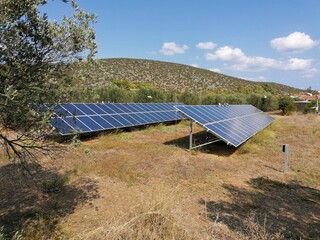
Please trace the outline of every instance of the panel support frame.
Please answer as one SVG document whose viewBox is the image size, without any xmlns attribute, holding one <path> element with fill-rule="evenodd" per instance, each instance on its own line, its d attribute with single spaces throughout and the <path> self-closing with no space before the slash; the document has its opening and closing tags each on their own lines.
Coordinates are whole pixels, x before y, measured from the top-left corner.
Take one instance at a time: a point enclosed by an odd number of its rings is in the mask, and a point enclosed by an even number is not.
<svg viewBox="0 0 320 240">
<path fill-rule="evenodd" d="M 193 146 L 193 120 L 191 119 L 188 120 L 190 121 L 189 124 L 189 151 L 193 150 L 194 149 L 202 147 L 216 142 L 223 141 L 219 138 L 217 138 L 209 142 L 204 143 L 199 145 Z"/>
<path fill-rule="evenodd" d="M 193 148 L 192 146 L 193 136 L 193 121 L 194 120 L 190 119 L 190 125 L 189 123 L 190 128 L 189 133 L 189 150 L 190 152 Z"/>
</svg>

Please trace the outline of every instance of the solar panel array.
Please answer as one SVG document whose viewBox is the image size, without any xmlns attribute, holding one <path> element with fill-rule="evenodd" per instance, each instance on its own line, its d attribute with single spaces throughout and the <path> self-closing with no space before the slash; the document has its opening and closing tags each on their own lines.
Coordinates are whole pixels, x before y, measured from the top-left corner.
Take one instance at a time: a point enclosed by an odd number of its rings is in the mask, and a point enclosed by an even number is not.
<svg viewBox="0 0 320 240">
<path fill-rule="evenodd" d="M 272 123 L 274 119 L 265 113 L 251 105 L 234 105 L 220 106 L 216 105 L 204 106 L 188 106 L 176 106 L 177 109 L 186 116 L 194 121 L 227 143 L 237 147 L 250 138 L 258 132 Z"/>
<path fill-rule="evenodd" d="M 183 103 L 131 103 L 121 104 L 83 103 L 71 103 L 69 104 L 62 104 L 55 106 L 53 116 L 50 121 L 52 126 L 62 135 L 68 135 L 78 133 L 85 133 L 113 129 L 158 123 L 181 120 L 185 117 L 175 109 L 174 106 L 181 106 Z"/>
</svg>

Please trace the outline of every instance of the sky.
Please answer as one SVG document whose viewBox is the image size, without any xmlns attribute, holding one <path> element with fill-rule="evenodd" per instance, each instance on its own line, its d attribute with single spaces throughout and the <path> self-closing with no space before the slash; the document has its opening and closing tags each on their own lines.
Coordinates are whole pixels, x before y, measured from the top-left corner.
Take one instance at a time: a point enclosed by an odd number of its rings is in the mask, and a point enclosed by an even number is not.
<svg viewBox="0 0 320 240">
<path fill-rule="evenodd" d="M 210 70 L 232 76 L 255 81 L 275 82 L 303 89 L 310 88 L 320 91 L 320 0 L 191 0 L 77 0 L 78 6 L 88 12 L 97 14 L 97 21 L 94 25 L 98 47 L 96 58 L 129 58 L 148 59 L 179 63 Z M 56 0 L 50 2 L 42 11 L 48 12 L 49 18 L 59 20 L 64 15 L 70 15 L 71 11 L 66 4 Z"/>
</svg>

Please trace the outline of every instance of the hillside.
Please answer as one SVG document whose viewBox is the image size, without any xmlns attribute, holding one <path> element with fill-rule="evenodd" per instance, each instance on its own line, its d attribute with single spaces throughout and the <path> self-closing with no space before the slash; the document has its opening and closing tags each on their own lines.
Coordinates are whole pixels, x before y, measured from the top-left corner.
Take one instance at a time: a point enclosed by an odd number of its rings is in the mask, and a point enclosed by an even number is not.
<svg viewBox="0 0 320 240">
<path fill-rule="evenodd" d="M 180 92 L 188 91 L 189 92 L 199 92 L 221 90 L 228 90 L 235 91 L 239 89 L 255 87 L 263 84 L 263 82 L 257 82 L 245 80 L 233 77 L 207 70 L 186 65 L 150 60 L 135 59 L 117 58 L 112 59 L 104 59 L 98 60 L 97 66 L 85 74 L 91 77 L 85 78 L 80 82 L 77 82 L 77 84 L 94 87 L 97 86 L 106 86 L 110 84 L 112 80 L 128 80 L 134 83 L 145 82 L 149 83 L 157 88 L 165 90 L 174 90 Z M 292 93 L 299 92 L 302 90 L 280 84 L 270 83 L 278 93 Z"/>
</svg>

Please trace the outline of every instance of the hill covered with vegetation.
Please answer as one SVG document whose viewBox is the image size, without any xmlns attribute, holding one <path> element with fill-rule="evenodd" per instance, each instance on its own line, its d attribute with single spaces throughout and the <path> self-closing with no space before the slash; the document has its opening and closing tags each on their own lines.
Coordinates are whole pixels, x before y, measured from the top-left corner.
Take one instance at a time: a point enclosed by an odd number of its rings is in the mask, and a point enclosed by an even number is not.
<svg viewBox="0 0 320 240">
<path fill-rule="evenodd" d="M 147 83 L 158 89 L 169 91 L 197 93 L 222 91 L 243 92 L 244 89 L 255 89 L 263 86 L 266 82 L 256 82 L 229 76 L 208 70 L 181 64 L 157 61 L 153 60 L 118 58 L 114 58 L 112 59 L 101 59 L 97 61 L 95 67 L 85 72 L 86 77 L 79 78 L 77 84 L 77 85 L 89 87 L 101 87 L 111 85 L 112 81 L 117 80 L 126 80 L 135 83 Z M 275 83 L 267 83 L 279 94 L 290 94 L 302 91 L 301 90 L 284 85 Z M 76 72 L 81 72 L 81 67 L 77 66 L 74 70 Z"/>
</svg>

